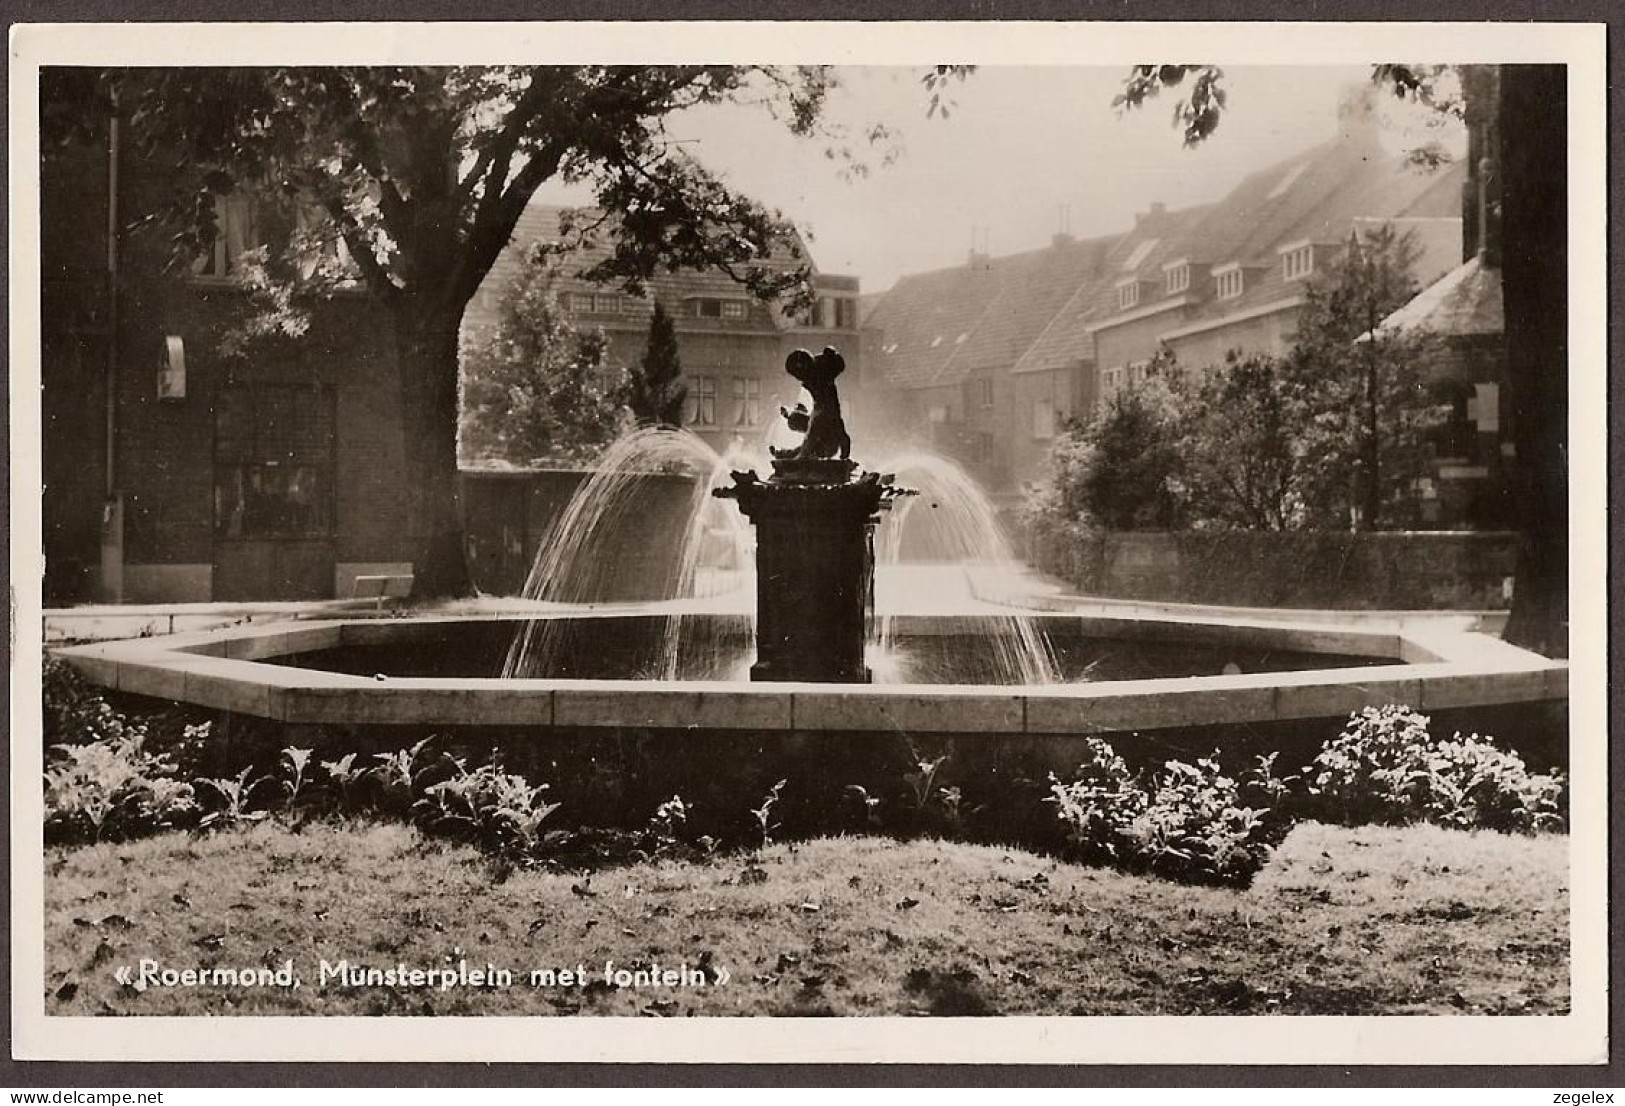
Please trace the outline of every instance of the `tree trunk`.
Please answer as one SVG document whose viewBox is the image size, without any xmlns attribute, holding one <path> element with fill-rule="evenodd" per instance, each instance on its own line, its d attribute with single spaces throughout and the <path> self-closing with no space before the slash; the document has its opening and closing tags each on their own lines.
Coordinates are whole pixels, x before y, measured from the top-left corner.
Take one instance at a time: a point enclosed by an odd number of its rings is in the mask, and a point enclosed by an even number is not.
<svg viewBox="0 0 1625 1106">
<path fill-rule="evenodd" d="M 427 309 L 419 301 L 408 298 L 396 311 L 405 464 L 403 493 L 409 497 L 410 540 L 414 551 L 413 598 L 437 598 L 469 595 L 473 588 L 466 555 L 457 460 L 458 393 L 458 317 Z"/>
<path fill-rule="evenodd" d="M 1558 65 L 1508 65 L 1501 68 L 1500 109 L 1502 192 L 1501 241 L 1505 334 L 1521 522 L 1521 538 L 1513 605 L 1504 635 L 1507 641 L 1550 655 L 1566 655 L 1568 610 L 1567 335 L 1567 183 L 1566 70 Z"/>
</svg>

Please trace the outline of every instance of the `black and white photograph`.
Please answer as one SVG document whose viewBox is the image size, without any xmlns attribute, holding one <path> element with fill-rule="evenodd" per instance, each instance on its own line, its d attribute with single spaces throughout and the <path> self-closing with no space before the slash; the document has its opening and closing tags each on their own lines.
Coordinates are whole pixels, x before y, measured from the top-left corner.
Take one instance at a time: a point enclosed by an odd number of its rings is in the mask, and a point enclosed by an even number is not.
<svg viewBox="0 0 1625 1106">
<path fill-rule="evenodd" d="M 243 24 L 14 27 L 11 72 L 12 904 L 14 1049 L 19 1059 L 907 1061 L 1093 1063 L 1601 1063 L 1607 1053 L 1604 29 L 1590 25 L 1008 23 Z"/>
</svg>

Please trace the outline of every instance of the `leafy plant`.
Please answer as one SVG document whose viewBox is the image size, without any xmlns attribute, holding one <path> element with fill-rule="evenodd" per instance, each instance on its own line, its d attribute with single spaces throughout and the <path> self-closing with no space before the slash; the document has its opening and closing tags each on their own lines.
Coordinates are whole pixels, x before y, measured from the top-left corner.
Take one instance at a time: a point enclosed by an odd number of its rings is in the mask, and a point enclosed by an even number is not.
<svg viewBox="0 0 1625 1106">
<path fill-rule="evenodd" d="M 762 848 L 768 847 L 772 842 L 772 833 L 781 826 L 772 821 L 772 810 L 779 801 L 782 790 L 787 782 L 785 778 L 775 783 L 766 795 L 761 806 L 751 811 L 759 830 Z"/>
<path fill-rule="evenodd" d="M 1049 802 L 1057 807 L 1057 815 L 1067 828 L 1067 840 L 1074 854 L 1086 862 L 1117 862 L 1127 853 L 1124 839 L 1126 827 L 1146 809 L 1148 799 L 1123 760 L 1105 740 L 1091 737 L 1085 740 L 1085 755 L 1076 768 L 1071 780 L 1063 782 L 1051 773 Z"/>
<path fill-rule="evenodd" d="M 356 754 L 351 752 L 335 761 L 322 761 L 322 768 L 327 772 L 330 785 L 337 789 L 339 802 L 342 807 L 349 807 L 353 791 L 361 781 L 371 774 L 372 769 L 366 767 L 355 768 Z"/>
<path fill-rule="evenodd" d="M 660 804 L 650 819 L 647 828 L 647 835 L 652 843 L 652 853 L 656 855 L 670 851 L 678 845 L 680 832 L 686 824 L 691 807 L 683 801 L 680 795 L 675 795 L 670 799 Z"/>
<path fill-rule="evenodd" d="M 409 748 L 387 753 L 374 754 L 375 758 L 379 763 L 372 768 L 372 773 L 382 792 L 383 803 L 387 806 L 400 807 L 409 807 L 417 790 L 421 755 L 426 746 L 434 739 L 432 735 L 417 742 Z"/>
<path fill-rule="evenodd" d="M 923 812 L 932 798 L 935 778 L 940 767 L 949 758 L 945 755 L 932 759 L 917 759 L 914 765 L 914 770 L 904 775 L 916 812 Z"/>
<path fill-rule="evenodd" d="M 313 749 L 289 747 L 282 750 L 280 765 L 285 769 L 286 777 L 278 782 L 286 798 L 286 804 L 289 809 L 296 807 L 301 794 L 307 783 L 306 770 L 311 760 Z"/>
<path fill-rule="evenodd" d="M 549 789 L 548 783 L 532 784 L 521 775 L 504 772 L 494 760 L 471 771 L 456 761 L 457 775 L 429 786 L 413 806 L 414 817 L 425 829 L 470 839 L 503 855 L 515 858 L 532 858 L 540 849 L 543 823 L 561 807 L 542 798 Z"/>
<path fill-rule="evenodd" d="M 1199 758 L 1194 765 L 1175 760 L 1167 762 L 1150 787 L 1146 808 L 1125 828 L 1134 864 L 1164 875 L 1201 881 L 1244 882 L 1263 866 L 1274 846 L 1266 837 L 1266 810 L 1243 805 L 1237 781 L 1223 772 L 1219 764 L 1211 758 Z"/>
<path fill-rule="evenodd" d="M 1392 705 L 1355 712 L 1339 736 L 1328 742 L 1307 770 L 1311 794 L 1319 798 L 1328 816 L 1346 823 L 1365 822 L 1404 823 L 1426 821 L 1448 826 L 1528 833 L 1565 826 L 1566 785 L 1562 773 L 1533 774 L 1519 755 L 1475 734 L 1441 741 L 1430 736 L 1428 717 L 1408 708 Z"/>
<path fill-rule="evenodd" d="M 198 778 L 197 783 L 212 790 L 220 799 L 221 806 L 205 814 L 199 821 L 199 829 L 220 825 L 229 826 L 262 820 L 268 815 L 268 811 L 251 809 L 252 794 L 261 786 L 272 781 L 263 776 L 250 780 L 252 766 L 246 766 L 236 777 L 222 778 Z"/>
<path fill-rule="evenodd" d="M 121 839 L 170 826 L 197 809 L 192 786 L 174 777 L 175 765 L 170 757 L 145 750 L 146 731 L 139 723 L 131 723 L 99 699 L 95 710 L 85 715 L 93 724 L 93 740 L 78 744 L 60 744 L 50 747 L 45 775 L 45 838 L 52 841 Z"/>
<path fill-rule="evenodd" d="M 1274 757 L 1267 758 L 1242 782 L 1226 774 L 1214 758 L 1200 758 L 1194 765 L 1173 759 L 1145 784 L 1104 740 L 1090 738 L 1086 746 L 1086 756 L 1069 782 L 1052 777 L 1049 801 L 1055 804 L 1073 852 L 1086 861 L 1107 863 L 1195 882 L 1245 883 L 1265 862 L 1281 834 L 1281 819 L 1268 807 L 1246 805 L 1242 798 L 1243 788 L 1282 795 L 1284 783 L 1270 772 Z"/>
<path fill-rule="evenodd" d="M 66 662 L 48 654 L 44 657 L 42 682 L 43 734 L 48 744 L 80 741 L 97 732 L 104 718 L 105 703 L 89 684 Z"/>
</svg>

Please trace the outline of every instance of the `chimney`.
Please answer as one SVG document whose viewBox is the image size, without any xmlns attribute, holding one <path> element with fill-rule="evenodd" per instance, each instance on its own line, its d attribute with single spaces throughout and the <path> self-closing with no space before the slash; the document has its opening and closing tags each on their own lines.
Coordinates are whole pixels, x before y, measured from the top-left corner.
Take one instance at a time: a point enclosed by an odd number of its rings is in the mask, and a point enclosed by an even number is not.
<svg viewBox="0 0 1625 1106">
<path fill-rule="evenodd" d="M 990 267 L 990 254 L 987 237 L 987 228 L 972 226 L 972 242 L 968 255 L 968 266 L 973 269 L 985 269 Z"/>
<path fill-rule="evenodd" d="M 1166 203 L 1159 201 L 1153 201 L 1146 212 L 1136 212 L 1134 218 L 1135 227 L 1139 227 L 1145 220 L 1158 218 L 1166 215 Z"/>
</svg>

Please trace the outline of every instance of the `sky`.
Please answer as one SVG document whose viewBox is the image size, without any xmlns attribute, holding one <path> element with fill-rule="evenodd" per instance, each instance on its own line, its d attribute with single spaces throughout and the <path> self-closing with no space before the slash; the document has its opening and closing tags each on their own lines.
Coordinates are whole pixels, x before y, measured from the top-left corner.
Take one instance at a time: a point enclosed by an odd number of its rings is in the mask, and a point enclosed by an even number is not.
<svg viewBox="0 0 1625 1106">
<path fill-rule="evenodd" d="M 1079 238 L 1122 232 L 1155 200 L 1176 209 L 1217 200 L 1246 175 L 1336 136 L 1338 101 L 1346 89 L 1368 83 L 1369 66 L 1226 68 L 1228 107 L 1217 131 L 1202 147 L 1187 150 L 1171 118 L 1178 90 L 1125 114 L 1111 105 L 1128 67 L 981 67 L 965 81 L 948 86 L 948 116 L 929 118 L 919 66 L 837 69 L 842 84 L 828 102 L 825 119 L 860 135 L 877 122 L 898 136 L 899 157 L 855 179 L 825 153 L 828 141 L 796 138 L 759 106 L 732 105 L 696 110 L 669 122 L 671 136 L 736 188 L 785 214 L 807 235 L 819 271 L 858 276 L 865 292 L 886 290 L 900 275 L 962 264 L 974 240 L 995 256 L 1044 246 L 1063 225 Z M 1384 99 L 1384 114 L 1395 134 L 1394 149 L 1416 144 L 1417 118 Z M 591 195 L 560 188 L 542 194 L 544 202 L 588 203 Z"/>
</svg>

